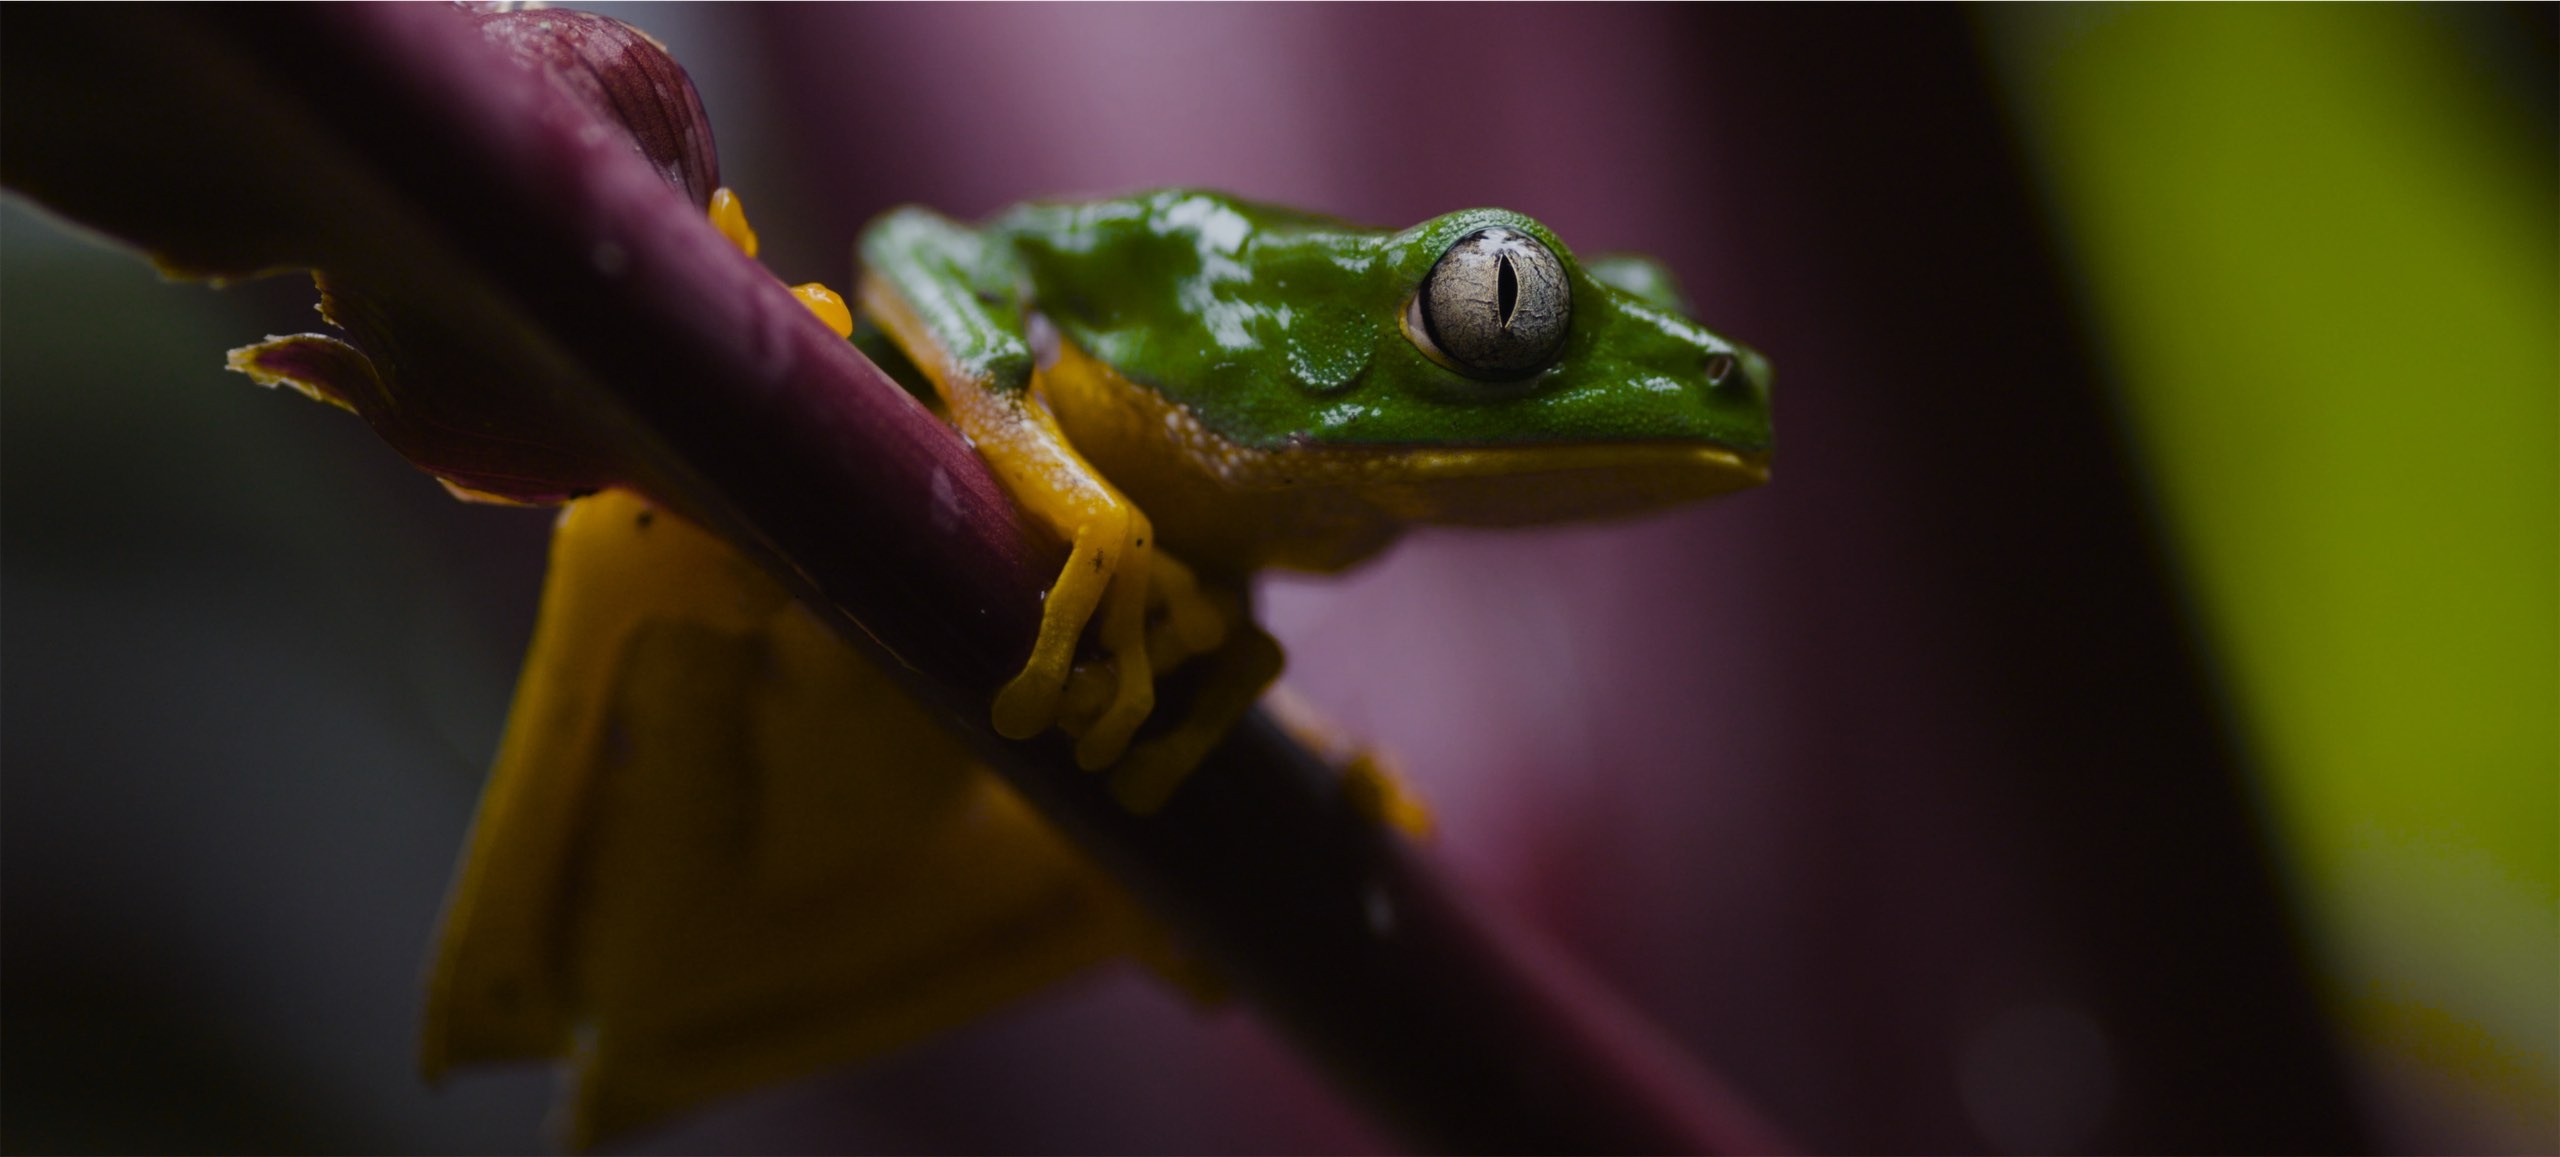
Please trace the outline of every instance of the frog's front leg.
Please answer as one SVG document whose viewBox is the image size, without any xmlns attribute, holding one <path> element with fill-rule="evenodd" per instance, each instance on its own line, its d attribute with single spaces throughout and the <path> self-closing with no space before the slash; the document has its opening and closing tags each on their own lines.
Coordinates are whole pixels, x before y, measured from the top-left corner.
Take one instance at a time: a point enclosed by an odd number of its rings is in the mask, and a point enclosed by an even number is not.
<svg viewBox="0 0 2560 1157">
<path fill-rule="evenodd" d="M 1047 597 L 1037 638 L 1024 669 L 1001 689 L 994 703 L 993 724 L 1007 738 L 1028 738 L 1062 722 L 1061 697 L 1073 669 L 1076 645 L 1088 622 L 1098 618 L 1099 642 L 1113 668 L 1109 701 L 1080 733 L 1075 753 L 1080 766 L 1096 770 L 1117 761 L 1153 707 L 1153 672 L 1148 643 L 1149 582 L 1157 574 L 1152 527 L 1145 515 L 1083 459 L 1029 389 L 1033 364 L 1019 304 L 973 287 L 982 242 L 977 235 L 924 210 L 907 208 L 884 217 L 863 237 L 864 275 L 857 294 L 863 308 L 933 382 L 951 420 L 992 466 L 1017 503 L 1070 544 L 1070 556 Z"/>
</svg>

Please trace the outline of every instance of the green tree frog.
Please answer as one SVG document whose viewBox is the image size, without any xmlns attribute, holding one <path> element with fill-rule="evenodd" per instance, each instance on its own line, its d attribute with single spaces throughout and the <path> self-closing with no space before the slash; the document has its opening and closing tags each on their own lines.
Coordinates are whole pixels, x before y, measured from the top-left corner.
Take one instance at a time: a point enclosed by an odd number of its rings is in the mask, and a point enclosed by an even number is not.
<svg viewBox="0 0 2560 1157">
<path fill-rule="evenodd" d="M 1515 212 L 1469 209 L 1393 233 L 1193 190 L 1022 208 L 971 229 L 919 208 L 889 212 L 863 234 L 859 342 L 966 434 L 1020 504 L 1071 547 L 1028 661 L 992 705 L 997 730 L 1019 738 L 1061 726 L 1129 808 L 1154 810 L 1278 672 L 1279 652 L 1244 610 L 1248 578 L 1265 566 L 1334 572 L 1373 555 L 1413 524 L 1521 525 L 1649 510 L 1762 482 L 1770 446 L 1767 364 L 1688 318 L 1666 273 L 1640 258 L 1580 261 L 1543 226 Z M 566 1121 L 580 1144 L 737 1090 L 888 1050 L 971 1018 L 1106 959 L 1133 956 L 1190 990 L 1214 985 L 1141 910 L 881 674 L 734 549 L 635 494 L 613 490 L 574 502 L 556 532 L 539 627 L 448 910 L 430 981 L 424 1065 L 567 1057 L 578 1074 Z M 1373 815 L 1413 830 L 1422 818 L 1372 760 L 1345 759 L 1346 790 Z M 1156 674 L 1197 658 L 1208 664 L 1184 718 L 1144 732 Z M 712 221 L 752 256 L 755 237 L 726 190 L 712 197 Z M 858 328 L 841 298 L 810 285 L 799 296 L 841 334 Z"/>
<path fill-rule="evenodd" d="M 1018 739 L 1058 725 L 1079 736 L 1079 763 L 1115 769 L 1113 788 L 1135 808 L 1153 807 L 1276 670 L 1276 654 L 1236 610 L 1247 576 L 1266 566 L 1333 572 L 1372 556 L 1412 523 L 1518 525 L 1637 512 L 1763 482 L 1770 446 L 1768 366 L 1757 354 L 1687 318 L 1666 271 L 1637 257 L 1583 263 L 1536 220 L 1497 208 L 1456 212 L 1392 233 L 1204 191 L 1174 189 L 1091 203 L 1022 205 L 972 229 L 917 207 L 889 212 L 862 235 L 861 312 L 916 369 L 1022 506 L 1072 545 L 1029 661 L 994 703 L 996 729 Z M 1152 708 L 1152 672 L 1232 639 L 1201 707 L 1154 746 L 1128 747 Z M 1079 675 L 1073 659 L 1090 621 L 1104 662 Z"/>
</svg>

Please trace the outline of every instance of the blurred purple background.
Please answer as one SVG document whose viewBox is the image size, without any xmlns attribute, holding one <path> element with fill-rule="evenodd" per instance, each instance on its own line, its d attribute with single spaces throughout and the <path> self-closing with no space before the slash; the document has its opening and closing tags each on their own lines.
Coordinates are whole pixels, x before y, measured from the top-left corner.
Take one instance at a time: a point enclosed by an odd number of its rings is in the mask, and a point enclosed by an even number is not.
<svg viewBox="0 0 2560 1157">
<path fill-rule="evenodd" d="M 1304 696 L 1392 752 L 1439 815 L 1453 873 L 1559 939 L 1813 1149 L 1858 1151 L 2325 1150 L 2371 1143 L 2309 993 L 2231 737 L 2104 394 L 2104 379 L 1968 28 L 1955 11 L 1396 7 L 880 6 L 620 9 L 692 67 L 776 272 L 843 286 L 853 232 L 876 211 L 913 200 L 968 218 L 1015 200 L 1197 183 L 1391 226 L 1478 203 L 1530 212 L 1584 253 L 1631 248 L 1666 260 L 1710 324 L 1764 350 L 1779 368 L 1777 480 L 1764 491 L 1634 524 L 1503 535 L 1430 533 L 1344 580 L 1274 579 L 1263 602 Z M 536 1142 L 542 1078 L 469 1076 L 431 1096 L 408 1075 L 415 970 L 529 623 L 544 517 L 455 506 L 335 415 L 220 375 L 221 349 L 309 324 L 302 287 L 269 284 L 218 301 L 67 246 L 12 208 L 8 241 L 55 258 L 8 281 L 7 1135 L 10 1149 L 525 1149 Z M 638 1151 L 1364 1151 L 1392 1148 L 1240 1008 L 1202 1014 L 1124 971 L 901 1057 L 749 1098 L 634 1145 Z M 187 312 L 133 349 L 50 352 L 18 343 L 37 324 L 94 325 L 141 310 Z M 117 410 L 18 387 L 47 374 L 137 399 Z"/>
</svg>

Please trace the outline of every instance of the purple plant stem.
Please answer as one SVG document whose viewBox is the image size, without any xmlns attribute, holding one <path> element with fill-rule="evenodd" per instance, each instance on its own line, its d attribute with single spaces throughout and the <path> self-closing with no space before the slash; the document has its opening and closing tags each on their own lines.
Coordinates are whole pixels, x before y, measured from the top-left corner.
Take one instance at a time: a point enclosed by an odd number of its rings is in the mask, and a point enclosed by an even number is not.
<svg viewBox="0 0 2560 1157">
<path fill-rule="evenodd" d="M 571 408 L 621 453 L 622 478 L 685 508 L 759 553 L 859 642 L 884 648 L 1004 775 L 1171 923 L 1350 1092 L 1420 1145 L 1482 1151 L 1776 1151 L 1791 1145 L 1566 958 L 1460 897 L 1422 857 L 1355 811 L 1326 768 L 1258 717 L 1239 728 L 1160 817 L 1133 818 L 1073 766 L 1063 741 L 1005 744 L 985 729 L 987 693 L 1021 661 L 1059 552 L 1024 525 L 968 447 L 804 312 L 764 270 L 730 248 L 660 176 L 570 99 L 501 61 L 452 10 L 427 6 L 13 12 L 4 38 L 9 185 L 197 271 L 232 273 L 304 265 L 442 288 L 521 328 L 490 339 L 559 359 Z"/>
</svg>

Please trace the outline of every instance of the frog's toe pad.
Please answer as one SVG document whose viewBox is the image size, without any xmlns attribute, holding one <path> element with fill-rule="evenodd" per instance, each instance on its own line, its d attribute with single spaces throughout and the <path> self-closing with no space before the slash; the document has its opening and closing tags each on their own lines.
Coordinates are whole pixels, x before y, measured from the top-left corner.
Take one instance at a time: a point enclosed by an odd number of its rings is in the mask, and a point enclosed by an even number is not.
<svg viewBox="0 0 2560 1157">
<path fill-rule="evenodd" d="M 1190 569 L 1166 552 L 1158 551 L 1151 557 L 1152 577 L 1149 594 L 1151 620 L 1149 643 L 1151 656 L 1162 656 L 1155 665 L 1166 669 L 1187 658 L 1216 651 L 1227 639 L 1232 618 L 1241 617 L 1240 600 L 1204 591 Z"/>
<path fill-rule="evenodd" d="M 992 723 L 998 734 L 1008 739 L 1021 740 L 1037 736 L 1058 720 L 1063 679 L 1049 671 L 1036 666 L 1027 668 L 1006 684 L 993 702 Z"/>
</svg>

